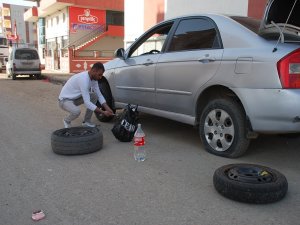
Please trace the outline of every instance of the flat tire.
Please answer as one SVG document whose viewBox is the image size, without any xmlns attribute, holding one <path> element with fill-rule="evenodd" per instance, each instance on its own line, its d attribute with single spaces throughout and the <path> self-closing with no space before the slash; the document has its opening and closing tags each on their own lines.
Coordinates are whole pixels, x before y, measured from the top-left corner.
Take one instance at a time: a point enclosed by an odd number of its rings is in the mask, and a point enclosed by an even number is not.
<svg viewBox="0 0 300 225">
<path fill-rule="evenodd" d="M 103 148 L 103 135 L 101 131 L 98 127 L 93 128 L 89 127 L 73 127 L 69 128 L 65 128 L 58 130 L 54 131 L 51 136 L 51 144 L 53 152 L 57 154 L 64 155 L 79 155 L 91 153 L 98 151 Z"/>
</svg>

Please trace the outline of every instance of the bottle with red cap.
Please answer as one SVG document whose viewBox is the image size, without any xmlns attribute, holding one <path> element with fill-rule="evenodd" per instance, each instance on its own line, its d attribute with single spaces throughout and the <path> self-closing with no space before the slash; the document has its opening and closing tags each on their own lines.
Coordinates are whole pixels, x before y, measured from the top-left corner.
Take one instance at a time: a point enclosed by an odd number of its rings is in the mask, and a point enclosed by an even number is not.
<svg viewBox="0 0 300 225">
<path fill-rule="evenodd" d="M 145 134 L 142 129 L 141 126 L 141 124 L 138 124 L 138 127 L 134 135 L 134 159 L 139 162 L 145 161 L 146 156 L 145 143 Z"/>
</svg>

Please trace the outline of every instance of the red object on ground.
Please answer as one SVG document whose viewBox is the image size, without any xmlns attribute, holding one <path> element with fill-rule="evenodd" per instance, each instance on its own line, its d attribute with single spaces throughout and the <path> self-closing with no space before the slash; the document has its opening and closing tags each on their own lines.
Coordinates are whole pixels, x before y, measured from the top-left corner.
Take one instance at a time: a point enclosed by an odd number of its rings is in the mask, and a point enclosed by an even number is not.
<svg viewBox="0 0 300 225">
<path fill-rule="evenodd" d="M 37 221 L 41 220 L 45 218 L 45 215 L 43 211 L 41 210 L 39 210 L 32 213 L 32 220 Z"/>
</svg>

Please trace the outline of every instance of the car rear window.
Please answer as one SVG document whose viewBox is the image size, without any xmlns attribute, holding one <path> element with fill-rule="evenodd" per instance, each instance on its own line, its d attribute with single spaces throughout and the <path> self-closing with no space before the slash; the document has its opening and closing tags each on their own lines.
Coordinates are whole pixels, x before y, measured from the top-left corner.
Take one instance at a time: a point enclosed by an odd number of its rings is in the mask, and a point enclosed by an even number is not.
<svg viewBox="0 0 300 225">
<path fill-rule="evenodd" d="M 273 1 L 269 9 L 268 16 L 266 19 L 266 23 L 271 24 L 271 20 L 275 23 L 280 23 L 285 24 L 285 23 L 289 24 L 293 26 L 300 27 L 300 19 L 299 14 L 300 6 L 300 2 L 295 2 L 295 0 L 286 0 L 284 1 Z M 288 18 L 288 23 L 287 21 Z"/>
<path fill-rule="evenodd" d="M 37 51 L 28 49 L 29 50 L 19 49 L 21 50 L 16 50 L 15 55 L 15 59 L 24 60 L 34 60 L 39 59 L 39 57 Z"/>
<path fill-rule="evenodd" d="M 261 21 L 260 20 L 248 17 L 233 16 L 229 17 L 234 20 L 247 28 L 257 34 L 258 34 L 260 26 Z"/>
</svg>

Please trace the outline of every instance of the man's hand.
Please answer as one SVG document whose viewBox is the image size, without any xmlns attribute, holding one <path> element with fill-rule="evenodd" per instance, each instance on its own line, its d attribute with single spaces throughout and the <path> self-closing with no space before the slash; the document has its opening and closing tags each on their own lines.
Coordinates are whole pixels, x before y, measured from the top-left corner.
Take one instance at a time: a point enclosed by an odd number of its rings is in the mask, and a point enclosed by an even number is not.
<svg viewBox="0 0 300 225">
<path fill-rule="evenodd" d="M 107 117 L 112 116 L 114 114 L 112 112 L 108 111 L 103 111 L 103 114 Z"/>
<path fill-rule="evenodd" d="M 114 114 L 111 108 L 105 103 L 103 105 L 102 103 L 102 107 L 106 110 L 103 110 L 99 108 L 96 109 L 96 112 L 101 113 L 108 117 L 111 116 L 115 115 Z"/>
</svg>

